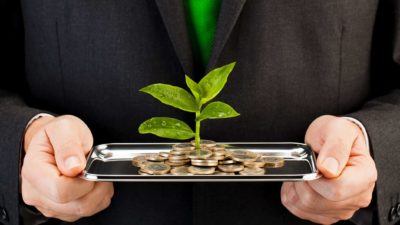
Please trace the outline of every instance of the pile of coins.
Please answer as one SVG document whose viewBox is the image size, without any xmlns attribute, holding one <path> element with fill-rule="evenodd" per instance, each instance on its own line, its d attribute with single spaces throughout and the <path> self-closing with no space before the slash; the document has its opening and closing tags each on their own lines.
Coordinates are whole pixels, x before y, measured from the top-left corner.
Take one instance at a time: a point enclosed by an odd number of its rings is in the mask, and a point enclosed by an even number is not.
<svg viewBox="0 0 400 225">
<path fill-rule="evenodd" d="M 132 163 L 134 166 L 139 167 L 138 173 L 142 175 L 164 175 L 168 174 L 175 175 L 234 175 L 238 174 L 243 175 L 264 175 L 266 168 L 276 168 L 284 166 L 284 159 L 279 157 L 274 157 L 264 156 L 248 150 L 229 149 L 225 149 L 225 146 L 209 140 L 201 140 L 201 150 L 195 150 L 194 141 L 186 143 L 174 144 L 171 151 L 137 156 L 133 158 Z"/>
</svg>

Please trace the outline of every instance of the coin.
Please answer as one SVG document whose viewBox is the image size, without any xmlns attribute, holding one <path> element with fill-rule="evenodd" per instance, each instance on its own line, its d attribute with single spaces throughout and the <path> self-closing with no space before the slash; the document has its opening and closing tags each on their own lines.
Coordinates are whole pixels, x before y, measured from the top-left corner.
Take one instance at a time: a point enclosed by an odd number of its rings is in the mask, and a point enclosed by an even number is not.
<svg viewBox="0 0 400 225">
<path fill-rule="evenodd" d="M 189 158 L 188 155 L 184 154 L 185 155 L 172 155 L 167 158 L 172 161 L 175 160 L 184 160 Z"/>
<path fill-rule="evenodd" d="M 145 156 L 137 156 L 133 158 L 132 161 L 132 165 L 137 166 L 135 167 L 140 167 L 140 166 L 144 160 L 145 161 L 146 161 Z"/>
<path fill-rule="evenodd" d="M 260 158 L 259 158 L 255 161 L 252 162 L 246 161 L 242 163 L 247 167 L 252 167 L 250 168 L 259 167 L 264 167 L 265 165 L 265 161 Z"/>
<path fill-rule="evenodd" d="M 195 149 L 195 148 L 192 144 L 187 142 L 188 143 L 181 143 L 172 145 L 173 150 L 178 151 L 191 151 Z"/>
<path fill-rule="evenodd" d="M 205 140 L 201 139 L 200 142 L 200 146 L 203 147 L 210 148 L 216 146 L 216 142 L 211 140 Z M 194 147 L 195 145 L 195 140 L 193 140 L 190 142 Z"/>
<path fill-rule="evenodd" d="M 212 154 L 213 153 L 209 150 L 203 149 L 199 149 L 201 150 L 194 150 L 190 152 L 188 156 L 190 157 L 188 158 L 195 159 L 205 159 L 211 156 Z"/>
<path fill-rule="evenodd" d="M 216 171 L 215 170 L 214 175 L 235 175 L 235 173 L 231 172 L 224 172 L 220 171 Z"/>
<path fill-rule="evenodd" d="M 190 173 L 188 169 L 188 166 L 178 166 L 180 167 L 176 167 L 174 168 L 170 170 L 172 171 L 170 171 L 172 175 L 183 175 L 181 176 L 188 175 L 194 175 Z"/>
<path fill-rule="evenodd" d="M 171 167 L 169 165 L 162 163 L 149 163 L 151 164 L 146 164 L 142 170 L 149 173 L 150 174 L 158 175 L 162 175 L 168 173 L 170 171 Z"/>
<path fill-rule="evenodd" d="M 212 159 L 192 159 L 191 162 L 192 165 L 197 166 L 208 166 L 206 167 L 213 166 L 217 166 L 218 164 L 218 160 Z"/>
<path fill-rule="evenodd" d="M 213 151 L 213 155 L 218 156 L 225 156 L 225 152 L 226 154 L 225 150 L 221 150 L 223 151 Z"/>
<path fill-rule="evenodd" d="M 185 163 L 185 164 L 190 162 L 190 159 L 168 159 L 169 162 L 176 163 Z"/>
<path fill-rule="evenodd" d="M 165 159 L 165 158 L 156 153 L 154 154 L 149 154 L 145 156 L 146 160 L 158 162 L 164 161 Z"/>
<path fill-rule="evenodd" d="M 172 161 L 169 160 L 165 161 L 165 165 L 166 164 L 170 166 L 182 166 L 188 163 L 189 161 L 190 163 L 190 160 L 186 160 Z"/>
<path fill-rule="evenodd" d="M 146 161 L 142 161 L 139 165 L 139 166 L 142 170 L 145 166 L 146 165 L 152 163 L 157 163 L 153 161 L 149 161 L 145 160 Z"/>
<path fill-rule="evenodd" d="M 262 158 L 265 163 L 265 167 L 268 168 L 279 168 L 284 166 L 285 162 L 284 158 L 280 157 L 264 157 Z"/>
<path fill-rule="evenodd" d="M 247 153 L 249 154 L 236 154 L 238 155 L 234 154 L 229 156 L 234 160 L 238 162 L 252 162 L 256 161 L 259 156 L 257 154 L 251 153 Z"/>
<path fill-rule="evenodd" d="M 249 154 L 249 151 L 247 150 L 236 149 L 234 150 L 227 150 L 226 153 L 227 156 L 238 155 L 245 155 Z"/>
<path fill-rule="evenodd" d="M 139 171 L 138 169 L 138 174 L 141 175 L 153 175 L 146 172 L 148 171 L 143 171 L 141 168 Z"/>
<path fill-rule="evenodd" d="M 255 168 L 244 168 L 242 171 L 238 172 L 242 175 L 261 175 L 265 174 L 265 169 L 257 167 L 253 167 Z"/>
<path fill-rule="evenodd" d="M 168 158 L 169 156 L 169 152 L 159 152 L 159 155 L 164 158 Z"/>
<path fill-rule="evenodd" d="M 215 170 L 215 167 L 202 167 L 194 166 L 190 166 L 189 168 L 188 166 L 188 171 L 193 174 L 200 175 L 206 175 L 213 174 Z"/>
<path fill-rule="evenodd" d="M 228 165 L 218 165 L 218 169 L 224 172 L 238 172 L 244 169 L 244 166 L 241 164 L 232 164 Z"/>
<path fill-rule="evenodd" d="M 169 152 L 170 156 L 173 155 L 185 155 L 190 152 L 180 151 L 173 150 Z"/>
<path fill-rule="evenodd" d="M 237 162 L 231 159 L 226 159 L 218 162 L 220 163 L 218 164 L 225 165 L 230 164 L 234 164 Z"/>
<path fill-rule="evenodd" d="M 225 151 L 225 145 L 219 144 L 218 144 L 213 147 L 208 148 L 213 151 Z"/>
<path fill-rule="evenodd" d="M 221 155 L 223 156 L 219 156 L 213 155 L 207 159 L 221 160 L 224 160 L 225 158 L 225 156 Z"/>
</svg>

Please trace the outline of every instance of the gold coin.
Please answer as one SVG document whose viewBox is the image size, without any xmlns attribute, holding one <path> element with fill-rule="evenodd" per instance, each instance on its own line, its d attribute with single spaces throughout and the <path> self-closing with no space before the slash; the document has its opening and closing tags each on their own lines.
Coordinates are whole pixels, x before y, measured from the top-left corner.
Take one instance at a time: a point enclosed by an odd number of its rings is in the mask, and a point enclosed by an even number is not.
<svg viewBox="0 0 400 225">
<path fill-rule="evenodd" d="M 227 156 L 238 155 L 246 155 L 250 153 L 250 151 L 246 150 L 236 149 L 232 149 L 230 150 L 226 150 L 226 154 Z"/>
<path fill-rule="evenodd" d="M 165 160 L 165 158 L 156 153 L 152 154 L 149 154 L 145 156 L 146 160 L 150 161 L 161 162 Z"/>
<path fill-rule="evenodd" d="M 179 175 L 183 176 L 188 175 L 194 175 L 190 173 L 188 169 L 188 166 L 178 166 L 180 167 L 176 167 L 172 169 L 170 170 L 172 171 L 170 171 L 172 175 Z"/>
<path fill-rule="evenodd" d="M 200 142 L 200 146 L 203 147 L 210 148 L 216 146 L 216 142 L 211 140 L 205 140 L 201 139 Z M 195 140 L 193 140 L 190 142 L 194 147 L 195 145 Z"/>
<path fill-rule="evenodd" d="M 170 157 L 172 155 L 185 155 L 189 153 L 190 152 L 180 151 L 173 150 L 169 152 Z"/>
<path fill-rule="evenodd" d="M 188 166 L 188 171 L 193 174 L 200 175 L 206 175 L 213 174 L 215 170 L 215 167 L 202 167 L 194 166 L 190 166 L 189 168 Z"/>
<path fill-rule="evenodd" d="M 236 154 L 238 155 L 234 154 L 229 156 L 234 160 L 238 162 L 252 162 L 256 161 L 259 156 L 257 154 L 253 153 L 250 153 L 246 154 Z"/>
<path fill-rule="evenodd" d="M 252 162 L 246 161 L 242 163 L 247 167 L 255 168 L 256 167 L 264 167 L 265 165 L 265 161 L 260 158 L 257 158 L 257 160 Z"/>
<path fill-rule="evenodd" d="M 169 159 L 168 161 L 172 163 L 184 163 L 185 164 L 190 162 L 190 159 Z"/>
<path fill-rule="evenodd" d="M 191 151 L 195 149 L 195 148 L 191 143 L 187 142 L 188 143 L 181 143 L 172 145 L 173 150 L 178 151 Z"/>
<path fill-rule="evenodd" d="M 135 167 L 140 167 L 141 163 L 144 161 L 146 161 L 145 156 L 141 155 L 139 156 L 137 156 L 132 159 L 132 165 L 137 166 Z"/>
<path fill-rule="evenodd" d="M 253 167 L 255 168 L 244 168 L 242 171 L 238 172 L 242 175 L 261 175 L 265 174 L 265 169 L 257 167 Z"/>
<path fill-rule="evenodd" d="M 213 153 L 209 150 L 203 149 L 199 149 L 201 150 L 194 150 L 190 152 L 188 156 L 190 157 L 188 158 L 195 159 L 205 159 L 211 156 L 212 154 Z"/>
<path fill-rule="evenodd" d="M 146 173 L 148 172 L 141 169 L 139 169 L 138 172 L 139 175 L 153 175 L 148 173 Z"/>
<path fill-rule="evenodd" d="M 224 172 L 220 171 L 216 171 L 215 170 L 214 175 L 235 175 L 235 173 L 231 172 Z"/>
<path fill-rule="evenodd" d="M 214 147 L 210 147 L 209 149 L 215 152 L 216 151 L 225 151 L 225 145 L 219 144 L 215 145 Z"/>
<path fill-rule="evenodd" d="M 159 155 L 164 158 L 168 158 L 169 156 L 169 152 L 159 152 Z"/>
<path fill-rule="evenodd" d="M 226 160 L 219 161 L 219 164 L 223 165 L 234 164 L 237 162 L 231 159 L 224 159 Z"/>
<path fill-rule="evenodd" d="M 145 166 L 146 165 L 152 163 L 157 163 L 153 161 L 149 161 L 145 160 L 145 161 L 140 162 L 139 166 L 142 170 Z"/>
<path fill-rule="evenodd" d="M 222 151 L 213 151 L 213 155 L 218 156 L 225 156 L 226 152 L 224 150 Z"/>
<path fill-rule="evenodd" d="M 231 164 L 227 165 L 218 165 L 218 169 L 224 172 L 238 172 L 244 169 L 244 166 L 241 164 Z"/>
<path fill-rule="evenodd" d="M 197 166 L 217 166 L 218 164 L 218 160 L 212 159 L 192 159 L 191 162 L 192 165 Z"/>
<path fill-rule="evenodd" d="M 224 160 L 225 158 L 225 156 L 221 155 L 223 156 L 219 156 L 213 155 L 207 159 L 221 160 Z"/>
<path fill-rule="evenodd" d="M 169 160 L 165 161 L 165 164 L 171 166 L 183 166 L 189 162 L 190 162 L 190 160 L 186 160 L 172 161 Z"/>
<path fill-rule="evenodd" d="M 142 170 L 151 174 L 157 175 L 161 175 L 165 174 L 169 172 L 171 168 L 170 166 L 163 163 L 149 163 L 151 164 L 146 164 L 142 169 Z"/>
<path fill-rule="evenodd" d="M 175 160 L 184 160 L 189 158 L 188 155 L 184 154 L 185 155 L 172 155 L 167 158 L 172 161 Z"/>
<path fill-rule="evenodd" d="M 265 163 L 265 167 L 268 168 L 279 168 L 284 166 L 285 162 L 284 158 L 280 157 L 264 157 L 262 158 Z"/>
</svg>

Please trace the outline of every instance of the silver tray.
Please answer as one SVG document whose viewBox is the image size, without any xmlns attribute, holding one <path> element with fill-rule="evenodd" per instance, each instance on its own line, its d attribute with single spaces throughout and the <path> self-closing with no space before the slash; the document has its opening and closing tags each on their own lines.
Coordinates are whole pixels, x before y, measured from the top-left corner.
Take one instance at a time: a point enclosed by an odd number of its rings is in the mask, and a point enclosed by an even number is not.
<svg viewBox="0 0 400 225">
<path fill-rule="evenodd" d="M 86 168 L 83 172 L 82 178 L 92 181 L 114 181 L 121 182 L 125 181 L 132 182 L 254 182 L 277 181 L 301 181 L 318 179 L 320 176 L 316 167 L 316 158 L 311 148 L 304 144 L 300 143 L 282 143 L 260 142 L 239 142 L 235 143 L 218 143 L 225 144 L 227 149 L 246 149 L 267 156 L 283 157 L 285 160 L 285 166 L 280 168 L 270 168 L 266 169 L 266 174 L 262 175 L 192 175 L 188 176 L 166 175 L 156 175 L 144 176 L 138 174 L 138 168 L 133 166 L 131 162 L 132 158 L 136 156 L 145 154 L 171 150 L 172 143 L 117 143 L 103 144 L 93 147 L 88 157 Z"/>
</svg>

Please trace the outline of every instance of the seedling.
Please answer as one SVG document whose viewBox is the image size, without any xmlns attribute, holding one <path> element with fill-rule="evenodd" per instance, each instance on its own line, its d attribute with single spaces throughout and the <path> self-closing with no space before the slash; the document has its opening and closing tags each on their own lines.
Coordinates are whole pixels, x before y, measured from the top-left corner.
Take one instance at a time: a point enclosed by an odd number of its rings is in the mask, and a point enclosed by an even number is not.
<svg viewBox="0 0 400 225">
<path fill-rule="evenodd" d="M 229 105 L 220 101 L 209 102 L 217 96 L 226 84 L 229 75 L 233 69 L 236 63 L 234 62 L 215 69 L 211 71 L 201 79 L 199 84 L 192 80 L 189 76 L 185 75 L 185 81 L 192 94 L 180 87 L 160 83 L 152 84 L 139 90 L 148 94 L 165 104 L 188 112 L 195 113 L 195 133 L 189 125 L 179 119 L 167 117 L 153 117 L 143 122 L 139 127 L 139 133 L 144 134 L 150 133 L 160 137 L 173 139 L 184 140 L 195 137 L 195 145 L 196 149 L 200 150 L 200 127 L 201 121 L 208 119 L 219 119 L 235 117 L 241 115 Z M 203 108 L 206 103 L 208 104 Z"/>
</svg>

